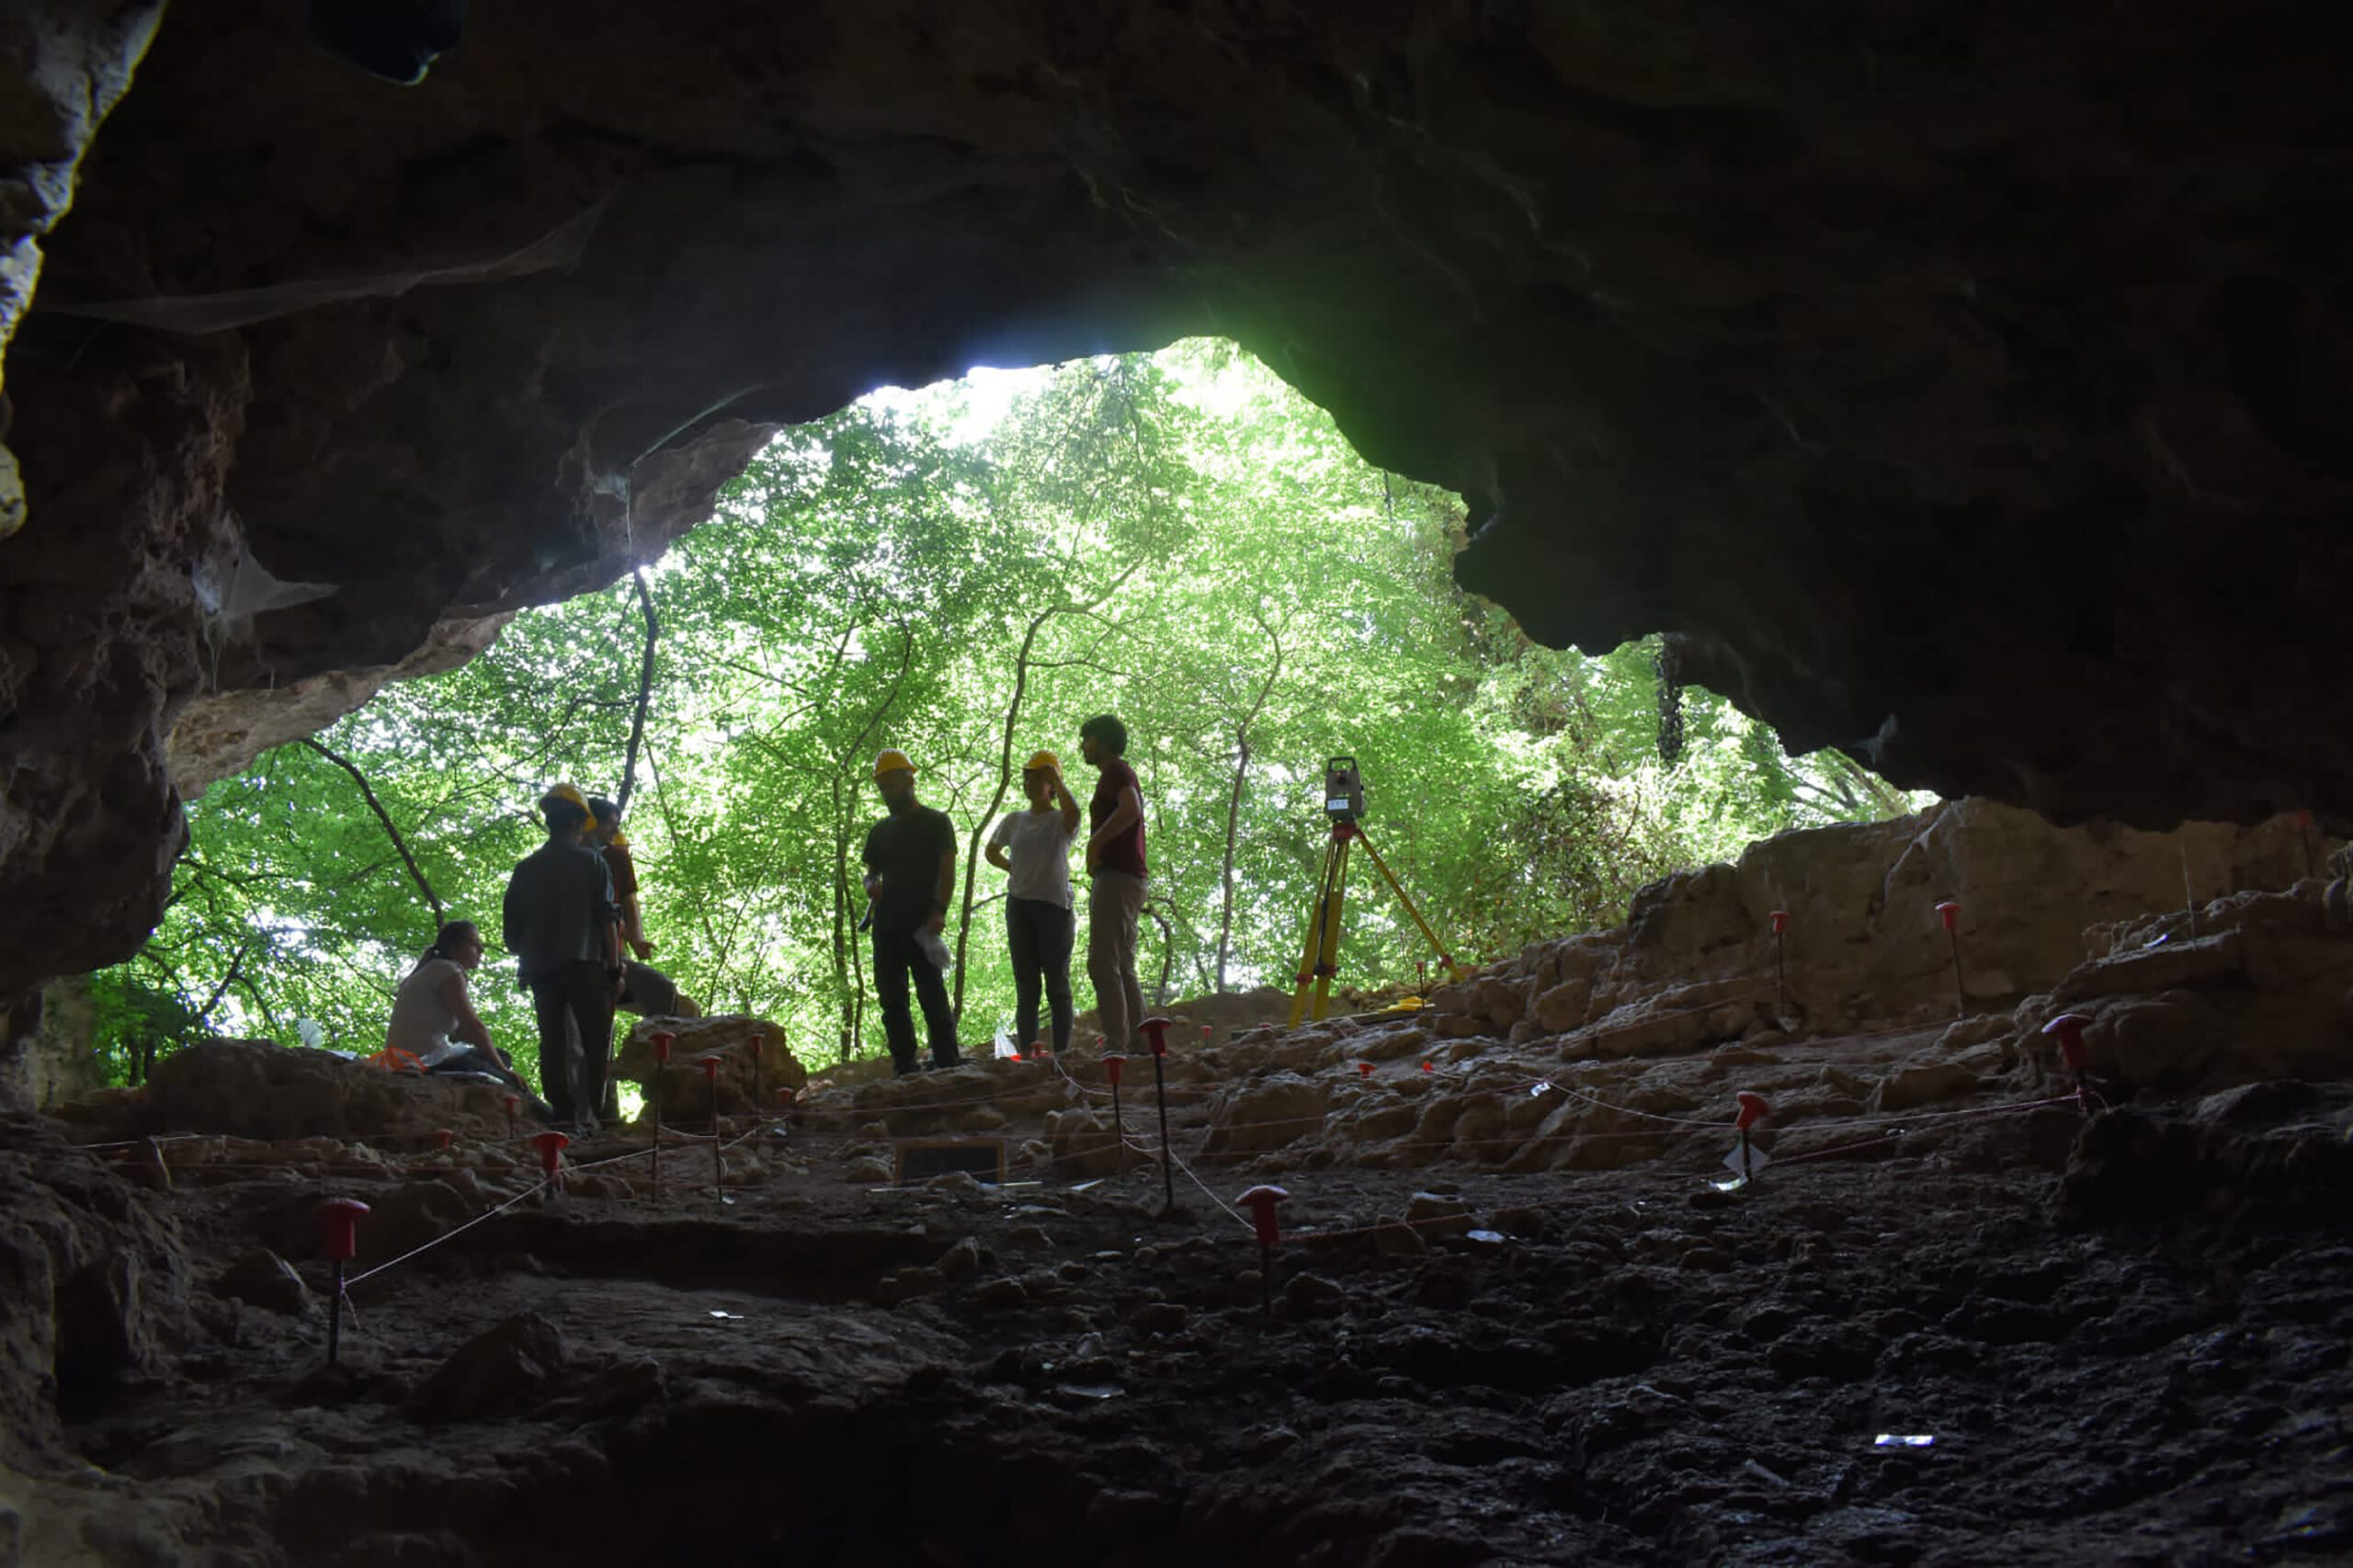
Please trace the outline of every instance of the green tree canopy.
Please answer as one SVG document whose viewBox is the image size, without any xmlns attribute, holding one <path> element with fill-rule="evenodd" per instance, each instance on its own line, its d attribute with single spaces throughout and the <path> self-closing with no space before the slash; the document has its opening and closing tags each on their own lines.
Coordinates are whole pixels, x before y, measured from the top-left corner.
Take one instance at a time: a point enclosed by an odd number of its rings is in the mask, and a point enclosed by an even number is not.
<svg viewBox="0 0 2353 1568">
<path fill-rule="evenodd" d="M 1911 810 L 1914 802 L 1836 752 L 1789 759 L 1770 732 L 1697 687 L 1683 693 L 1680 760 L 1661 760 L 1656 647 L 1639 642 L 1597 658 L 1533 645 L 1502 611 L 1455 588 L 1449 568 L 1464 528 L 1460 498 L 1370 468 L 1321 412 L 1228 344 L 1202 342 L 870 399 L 781 436 L 725 492 L 716 516 L 642 574 L 659 627 L 629 818 L 657 962 L 708 1007 L 779 1018 L 811 1060 L 880 1049 L 858 937 L 858 846 L 879 810 L 870 763 L 885 744 L 915 757 L 922 797 L 955 819 L 964 848 L 952 928 L 963 1037 L 976 1046 L 1012 1014 L 995 873 L 978 850 L 998 814 L 1021 808 L 1017 769 L 1032 749 L 1057 749 L 1083 798 L 1076 727 L 1097 710 L 1122 716 L 1146 801 L 1152 877 L 1142 964 L 1149 990 L 1290 983 L 1327 833 L 1319 801 L 1324 758 L 1352 754 L 1367 778 L 1367 830 L 1454 952 L 1472 961 L 1620 918 L 1635 887 L 1782 829 Z M 488 653 L 457 672 L 393 687 L 313 742 L 278 748 L 190 806 L 193 838 L 163 926 L 133 961 L 99 978 L 127 1037 L 175 1040 L 204 1028 L 376 1050 L 393 987 L 434 932 L 423 880 L 454 916 L 482 921 L 492 953 L 473 990 L 496 1040 L 529 1064 L 534 1033 L 495 928 L 506 873 L 538 841 L 530 803 L 556 778 L 616 795 L 630 756 L 647 619 L 634 583 L 517 617 Z M 1399 909 L 1361 873 L 1341 960 L 1346 982 L 1405 984 L 1429 952 Z"/>
</svg>

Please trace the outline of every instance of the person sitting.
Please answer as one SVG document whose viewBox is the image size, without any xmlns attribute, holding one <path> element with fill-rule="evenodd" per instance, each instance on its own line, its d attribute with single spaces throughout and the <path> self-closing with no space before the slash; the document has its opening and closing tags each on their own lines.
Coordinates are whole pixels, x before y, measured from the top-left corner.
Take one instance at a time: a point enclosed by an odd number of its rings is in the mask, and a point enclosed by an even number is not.
<svg viewBox="0 0 2353 1568">
<path fill-rule="evenodd" d="M 465 975 L 480 965 L 484 949 L 475 923 L 460 920 L 446 923 L 396 991 L 381 1060 L 389 1064 L 435 1074 L 478 1074 L 495 1079 L 528 1097 L 540 1120 L 551 1119 L 553 1114 L 493 1045 L 487 1029 L 472 1006 Z"/>
</svg>

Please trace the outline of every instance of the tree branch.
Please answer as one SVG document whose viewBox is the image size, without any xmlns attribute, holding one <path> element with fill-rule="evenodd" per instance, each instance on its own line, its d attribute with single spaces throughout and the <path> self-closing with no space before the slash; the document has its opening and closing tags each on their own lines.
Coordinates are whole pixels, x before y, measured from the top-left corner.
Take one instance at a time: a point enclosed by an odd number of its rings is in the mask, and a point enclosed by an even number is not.
<svg viewBox="0 0 2353 1568">
<path fill-rule="evenodd" d="M 620 813 L 624 815 L 633 789 L 635 769 L 650 706 L 659 628 L 654 605 L 642 566 L 631 574 L 645 626 L 639 688 L 626 755 L 623 776 L 614 801 Z"/>
<path fill-rule="evenodd" d="M 354 763 L 321 744 L 315 737 L 303 737 L 301 744 L 347 772 L 357 784 L 368 804 L 382 826 L 432 911 L 436 926 L 446 923 L 445 905 L 430 883 L 364 775 Z"/>
</svg>

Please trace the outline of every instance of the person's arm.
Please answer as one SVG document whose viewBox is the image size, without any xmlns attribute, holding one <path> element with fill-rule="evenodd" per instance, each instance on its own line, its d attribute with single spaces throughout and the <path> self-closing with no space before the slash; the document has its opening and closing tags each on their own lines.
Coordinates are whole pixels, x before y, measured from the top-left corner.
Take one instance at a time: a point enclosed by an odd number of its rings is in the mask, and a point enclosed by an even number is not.
<svg viewBox="0 0 2353 1568">
<path fill-rule="evenodd" d="M 1081 817 L 1079 804 L 1058 770 L 1053 777 L 1054 792 L 1061 817 L 1063 833 L 1066 839 L 1076 835 Z"/>
<path fill-rule="evenodd" d="M 456 971 L 444 979 L 439 988 L 439 998 L 444 1007 L 456 1017 L 456 1022 L 449 1031 L 451 1039 L 472 1045 L 487 1054 L 495 1055 L 488 1030 L 472 1006 L 463 971 Z"/>
<path fill-rule="evenodd" d="M 1109 817 L 1086 841 L 1086 868 L 1091 872 L 1098 867 L 1104 845 L 1115 839 L 1141 820 L 1142 815 L 1140 795 L 1135 786 L 1128 785 L 1121 789 L 1117 804 Z"/>
<path fill-rule="evenodd" d="M 984 854 L 989 864 L 1001 870 L 1009 872 L 1012 867 L 1007 847 L 1014 818 L 1008 816 L 1002 819 L 985 847 Z"/>
<path fill-rule="evenodd" d="M 864 867 L 863 886 L 870 903 L 879 893 L 884 881 L 877 866 L 878 853 L 874 838 L 881 828 L 879 824 L 870 829 L 862 852 Z"/>
<path fill-rule="evenodd" d="M 608 848 L 605 856 L 608 869 L 613 874 L 620 912 L 621 936 L 642 962 L 651 958 L 654 946 L 644 933 L 639 899 L 639 887 L 631 853 L 627 846 L 616 845 Z"/>
<path fill-rule="evenodd" d="M 944 931 L 947 912 L 950 906 L 954 885 L 957 852 L 954 829 L 943 813 L 938 819 L 939 871 L 932 915 L 926 928 L 936 933 Z"/>
<path fill-rule="evenodd" d="M 519 872 L 510 880 L 504 895 L 502 913 L 502 942 L 506 950 L 512 953 L 519 953 L 521 943 L 521 930 L 519 885 L 521 879 Z"/>
<path fill-rule="evenodd" d="M 935 903 L 935 911 L 927 924 L 927 928 L 935 933 L 944 931 L 947 912 L 951 905 L 956 865 L 956 856 L 952 849 L 940 857 L 940 869 Z"/>
<path fill-rule="evenodd" d="M 602 878 L 600 894 L 595 914 L 601 926 L 605 966 L 617 995 L 625 984 L 626 977 L 623 971 L 620 921 L 611 874 L 602 857 L 598 854 L 597 860 Z"/>
</svg>

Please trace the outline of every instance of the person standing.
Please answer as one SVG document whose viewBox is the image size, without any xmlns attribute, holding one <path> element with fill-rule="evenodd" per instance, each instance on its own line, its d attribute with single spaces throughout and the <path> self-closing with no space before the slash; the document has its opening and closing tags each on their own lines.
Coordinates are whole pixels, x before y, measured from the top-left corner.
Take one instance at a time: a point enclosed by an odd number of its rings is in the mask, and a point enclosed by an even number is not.
<svg viewBox="0 0 2353 1568">
<path fill-rule="evenodd" d="M 946 814 L 916 801 L 913 764 L 903 751 L 886 748 L 877 757 L 872 775 L 890 813 L 870 829 L 862 852 L 872 935 L 873 978 L 895 1073 L 903 1075 L 918 1069 L 907 988 L 911 977 L 924 1014 L 934 1068 L 952 1067 L 960 1059 L 954 1022 L 942 978 L 947 955 L 940 937 L 953 890 L 957 846 L 954 829 Z"/>
<path fill-rule="evenodd" d="M 1058 1055 L 1069 1049 L 1074 1017 L 1068 965 L 1074 944 L 1073 900 L 1069 874 L 1069 852 L 1079 827 L 1079 808 L 1060 773 L 1058 756 L 1041 750 L 1023 767 L 1022 781 L 1029 809 L 1001 818 L 985 849 L 989 863 L 1009 873 L 1006 894 L 1007 936 L 1017 993 L 1017 1048 L 1026 1055 L 1037 1041 L 1040 989 L 1051 1008 L 1053 1051 Z"/>
<path fill-rule="evenodd" d="M 1085 721 L 1080 730 L 1082 757 L 1098 770 L 1098 780 L 1089 805 L 1090 835 L 1086 842 L 1086 866 L 1092 878 L 1087 968 L 1096 992 L 1098 1019 L 1108 1051 L 1123 1054 L 1140 1048 L 1144 1006 L 1136 964 L 1138 924 L 1147 888 L 1144 817 L 1137 775 L 1123 758 L 1129 736 L 1118 717 L 1104 713 Z"/>
<path fill-rule="evenodd" d="M 590 796 L 587 801 L 592 816 L 583 840 L 602 856 L 612 880 L 620 939 L 635 957 L 623 956 L 624 981 L 619 1006 L 642 1017 L 699 1017 L 699 1006 L 681 994 L 669 975 L 649 965 L 656 945 L 644 935 L 639 903 L 640 887 L 628 838 L 620 826 L 620 808 L 609 799 Z M 608 1085 L 608 1114 L 611 1114 L 612 1086 Z"/>
<path fill-rule="evenodd" d="M 603 858 L 581 840 L 592 814 L 577 787 L 565 783 L 553 786 L 538 803 L 548 833 L 544 845 L 515 868 L 504 899 L 503 939 L 506 948 L 517 956 L 523 985 L 531 994 L 540 1042 L 542 1085 L 559 1123 L 578 1130 L 594 1130 L 609 1065 L 615 1002 L 623 975 L 612 881 Z"/>
</svg>

